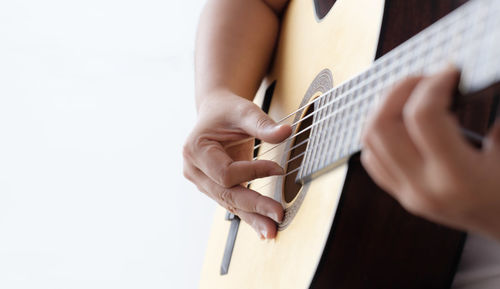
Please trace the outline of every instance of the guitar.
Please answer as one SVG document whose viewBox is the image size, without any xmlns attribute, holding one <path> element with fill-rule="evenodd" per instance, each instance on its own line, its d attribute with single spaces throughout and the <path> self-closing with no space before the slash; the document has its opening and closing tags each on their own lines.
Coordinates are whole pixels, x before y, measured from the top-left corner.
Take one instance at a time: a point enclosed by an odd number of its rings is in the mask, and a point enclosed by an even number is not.
<svg viewBox="0 0 500 289">
<path fill-rule="evenodd" d="M 255 99 L 272 118 L 292 125 L 293 135 L 280 145 L 263 144 L 256 145 L 256 158 L 277 161 L 286 169 L 286 175 L 256 180 L 248 184 L 251 188 L 282 203 L 286 215 L 275 240 L 259 241 L 252 228 L 221 208 L 217 209 L 208 245 L 200 282 L 202 288 L 450 288 L 465 238 L 465 234 L 427 221 L 409 214 L 393 199 L 374 184 L 359 163 L 360 135 L 368 114 L 395 82 L 413 74 L 426 74 L 438 71 L 451 61 L 463 69 L 460 92 L 469 97 L 456 105 L 465 133 L 472 138 L 480 139 L 479 135 L 486 131 L 497 81 L 500 77 L 500 67 L 490 60 L 498 58 L 500 42 L 500 2 L 495 0 L 454 1 L 450 0 L 293 0 L 286 9 L 274 61 Z"/>
</svg>

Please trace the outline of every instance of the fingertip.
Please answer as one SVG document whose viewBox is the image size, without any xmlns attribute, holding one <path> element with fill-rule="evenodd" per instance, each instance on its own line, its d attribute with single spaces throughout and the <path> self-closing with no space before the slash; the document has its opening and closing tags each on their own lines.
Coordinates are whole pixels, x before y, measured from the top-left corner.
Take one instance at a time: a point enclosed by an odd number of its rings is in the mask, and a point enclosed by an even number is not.
<svg viewBox="0 0 500 289">
<path fill-rule="evenodd" d="M 443 73 L 448 74 L 460 74 L 460 69 L 457 65 L 453 63 L 449 63 L 444 70 Z"/>
<path fill-rule="evenodd" d="M 283 135 L 288 136 L 292 133 L 292 129 L 290 125 L 288 124 L 282 124 L 277 126 L 278 127 L 277 130 Z"/>
<path fill-rule="evenodd" d="M 277 233 L 277 227 L 275 223 L 269 220 L 267 220 L 263 222 L 259 229 L 259 233 L 261 234 L 261 238 L 266 239 L 273 239 L 276 237 Z"/>
<path fill-rule="evenodd" d="M 239 217 L 253 229 L 258 235 L 262 239 L 271 239 L 276 237 L 277 231 L 277 227 L 275 222 L 267 217 L 263 215 L 239 210 L 238 213 Z"/>
<path fill-rule="evenodd" d="M 263 134 L 261 138 L 264 141 L 270 143 L 278 143 L 284 141 L 287 137 L 291 135 L 292 131 L 291 126 L 287 124 L 280 124 L 275 126 L 274 126 L 267 129 L 263 131 Z"/>
<path fill-rule="evenodd" d="M 441 72 L 437 74 L 434 80 L 435 80 L 436 85 L 440 85 L 443 87 L 447 87 L 447 91 L 453 88 L 457 83 L 459 79 L 461 72 L 459 68 L 454 64 L 450 63 Z M 433 79 L 432 77 L 429 79 Z"/>
<path fill-rule="evenodd" d="M 273 165 L 270 170 L 269 173 L 270 176 L 274 176 L 283 175 L 285 173 L 283 168 L 279 165 L 277 163 L 273 163 Z"/>
<path fill-rule="evenodd" d="M 267 217 L 271 218 L 275 223 L 279 223 L 278 224 L 282 222 L 284 217 L 284 212 L 282 207 L 278 204 L 273 210 L 267 213 Z"/>
</svg>

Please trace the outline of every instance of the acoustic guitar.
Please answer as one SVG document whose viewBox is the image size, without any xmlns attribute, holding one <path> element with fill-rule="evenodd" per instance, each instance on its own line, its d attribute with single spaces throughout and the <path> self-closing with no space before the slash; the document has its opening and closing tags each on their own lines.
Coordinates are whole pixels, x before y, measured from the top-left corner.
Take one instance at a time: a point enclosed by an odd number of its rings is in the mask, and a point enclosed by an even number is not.
<svg viewBox="0 0 500 289">
<path fill-rule="evenodd" d="M 272 118 L 292 125 L 293 133 L 283 144 L 273 145 L 264 143 L 256 145 L 256 158 L 274 160 L 286 168 L 286 175 L 255 180 L 249 184 L 250 188 L 281 202 L 285 210 L 285 217 L 275 240 L 261 241 L 252 228 L 221 208 L 217 209 L 207 248 L 200 283 L 201 288 L 219 289 L 310 288 L 450 288 L 466 235 L 409 214 L 393 199 L 374 184 L 360 165 L 359 153 L 362 148 L 360 135 L 368 114 L 384 96 L 385 92 L 399 80 L 411 75 L 435 73 L 451 62 L 463 70 L 459 91 L 463 95 L 455 106 L 465 134 L 471 139 L 479 140 L 486 130 L 494 112 L 500 69 L 495 60 L 500 58 L 500 0 L 291 0 L 283 16 L 279 40 L 272 65 L 255 99 Z"/>
</svg>

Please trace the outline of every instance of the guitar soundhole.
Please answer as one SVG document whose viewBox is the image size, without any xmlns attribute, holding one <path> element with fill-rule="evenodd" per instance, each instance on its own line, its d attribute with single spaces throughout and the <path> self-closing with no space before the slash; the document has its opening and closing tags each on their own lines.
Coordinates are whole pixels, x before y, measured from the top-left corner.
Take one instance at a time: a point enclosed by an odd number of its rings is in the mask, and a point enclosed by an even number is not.
<svg viewBox="0 0 500 289">
<path fill-rule="evenodd" d="M 298 173 L 298 169 L 302 162 L 307 145 L 313 119 L 313 116 L 305 118 L 314 111 L 314 105 L 310 105 L 303 116 L 301 121 L 294 133 L 298 135 L 294 139 L 291 145 L 293 149 L 290 151 L 289 160 L 286 169 L 287 174 L 284 181 L 284 191 L 283 193 L 285 202 L 288 203 L 292 202 L 300 191 L 302 187 L 301 183 L 296 182 L 296 178 Z"/>
</svg>

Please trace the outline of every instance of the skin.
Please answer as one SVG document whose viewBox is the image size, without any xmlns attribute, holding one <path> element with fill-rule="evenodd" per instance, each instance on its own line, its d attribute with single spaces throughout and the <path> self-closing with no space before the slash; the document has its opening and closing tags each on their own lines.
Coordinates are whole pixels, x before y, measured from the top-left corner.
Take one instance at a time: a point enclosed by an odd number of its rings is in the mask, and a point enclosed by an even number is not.
<svg viewBox="0 0 500 289">
<path fill-rule="evenodd" d="M 287 2 L 282 0 L 209 0 L 200 19 L 196 44 L 195 67 L 195 85 L 198 120 L 196 125 L 185 143 L 183 151 L 184 161 L 184 175 L 202 191 L 225 208 L 237 215 L 256 230 L 261 238 L 274 238 L 276 234 L 276 223 L 282 221 L 283 209 L 281 204 L 273 200 L 245 187 L 243 183 L 257 178 L 283 174 L 283 170 L 277 163 L 269 161 L 252 161 L 253 136 L 270 143 L 280 143 L 292 133 L 289 125 L 279 126 L 255 105 L 251 102 L 269 65 L 279 31 L 280 15 Z M 249 140 L 235 146 L 228 145 L 243 140 Z"/>
<path fill-rule="evenodd" d="M 204 193 L 253 227 L 261 238 L 275 238 L 277 223 L 282 221 L 283 211 L 281 204 L 245 187 L 244 183 L 257 178 L 283 174 L 282 167 L 271 161 L 251 161 L 254 136 L 268 143 L 279 143 L 291 134 L 290 126 L 279 126 L 256 106 L 251 101 L 269 65 L 278 34 L 281 14 L 287 2 L 283 0 L 209 0 L 201 17 L 196 44 L 195 69 L 195 86 L 198 121 L 185 143 L 183 150 L 184 162 L 184 175 Z M 363 135 L 364 147 L 361 158 L 364 166 L 375 181 L 393 196 L 410 212 L 443 224 L 500 239 L 500 177 L 500 125 L 496 125 L 486 139 L 481 150 L 473 149 L 461 135 L 458 124 L 448 110 L 458 78 L 456 69 L 451 68 L 440 74 L 428 77 L 412 77 L 398 84 L 387 96 L 366 127 Z"/>
<path fill-rule="evenodd" d="M 451 67 L 438 74 L 427 77 L 412 77 L 401 82 L 388 94 L 365 128 L 363 138 L 364 147 L 361 157 L 362 163 L 376 183 L 392 195 L 410 212 L 436 222 L 460 229 L 485 235 L 500 241 L 500 121 L 494 126 L 484 141 L 482 149 L 476 149 L 465 140 L 460 131 L 459 125 L 449 109 L 460 74 L 455 68 Z"/>
</svg>

